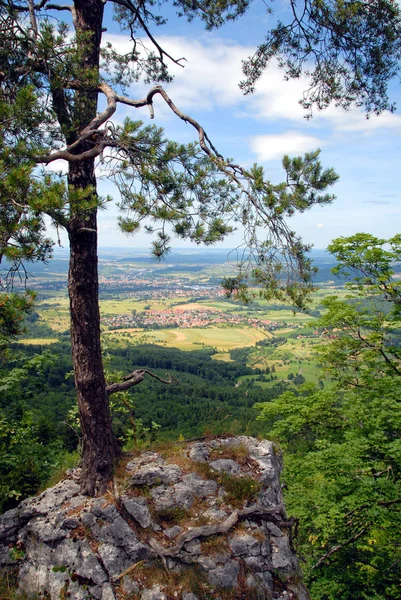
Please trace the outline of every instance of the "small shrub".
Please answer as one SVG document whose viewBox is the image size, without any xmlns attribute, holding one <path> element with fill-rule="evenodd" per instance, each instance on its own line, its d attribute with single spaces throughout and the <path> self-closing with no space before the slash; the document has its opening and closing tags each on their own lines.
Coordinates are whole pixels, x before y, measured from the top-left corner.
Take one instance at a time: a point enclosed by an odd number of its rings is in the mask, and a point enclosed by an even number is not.
<svg viewBox="0 0 401 600">
<path fill-rule="evenodd" d="M 250 457 L 250 452 L 248 447 L 245 444 L 241 443 L 236 445 L 232 444 L 227 445 L 223 445 L 219 447 L 212 450 L 211 455 L 212 459 L 219 458 L 230 459 L 235 461 L 241 465 L 246 464 Z"/>
<path fill-rule="evenodd" d="M 261 483 L 251 477 L 235 477 L 223 472 L 219 478 L 219 482 L 224 488 L 227 493 L 229 502 L 235 504 L 256 499 L 261 489 Z"/>
<path fill-rule="evenodd" d="M 162 522 L 169 524 L 173 523 L 177 523 L 184 520 L 188 518 L 189 512 L 186 508 L 175 506 L 174 507 L 166 508 L 154 511 L 154 517 L 158 519 L 161 523 Z"/>
</svg>

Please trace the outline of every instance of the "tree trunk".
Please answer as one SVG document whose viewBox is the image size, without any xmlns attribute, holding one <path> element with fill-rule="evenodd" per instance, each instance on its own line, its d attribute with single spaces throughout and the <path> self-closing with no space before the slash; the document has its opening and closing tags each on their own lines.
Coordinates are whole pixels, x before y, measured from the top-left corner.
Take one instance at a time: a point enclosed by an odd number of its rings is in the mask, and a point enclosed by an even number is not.
<svg viewBox="0 0 401 600">
<path fill-rule="evenodd" d="M 70 249 L 69 290 L 71 321 L 71 335 L 72 355 L 83 443 L 82 452 L 82 491 L 91 495 L 104 492 L 107 482 L 111 479 L 114 459 L 119 451 L 112 431 L 111 419 L 102 362 L 100 336 L 100 316 L 98 300 L 98 272 L 96 210 L 91 210 L 84 218 L 77 216 L 71 219 L 69 230 Z M 69 183 L 75 187 L 87 188 L 94 180 L 93 166 L 88 162 L 70 166 Z"/>
<path fill-rule="evenodd" d="M 113 464 L 119 449 L 113 433 L 101 353 L 100 332 L 100 316 L 98 298 L 97 214 L 97 198 L 94 160 L 70 163 L 68 177 L 70 201 L 70 217 L 68 229 L 70 248 L 70 261 L 68 286 L 70 302 L 72 355 L 83 444 L 81 488 L 83 492 L 92 495 L 103 493 L 112 476 Z M 85 50 L 83 58 L 84 66 L 91 70 L 98 69 L 103 12 L 102 0 L 75 0 L 75 24 L 78 43 L 82 35 L 82 46 Z M 76 92 L 74 108 L 74 121 L 79 132 L 97 115 L 97 93 L 83 91 Z M 77 152 L 90 148 L 89 141 L 77 148 Z M 89 201 L 90 207 L 83 207 Z"/>
</svg>

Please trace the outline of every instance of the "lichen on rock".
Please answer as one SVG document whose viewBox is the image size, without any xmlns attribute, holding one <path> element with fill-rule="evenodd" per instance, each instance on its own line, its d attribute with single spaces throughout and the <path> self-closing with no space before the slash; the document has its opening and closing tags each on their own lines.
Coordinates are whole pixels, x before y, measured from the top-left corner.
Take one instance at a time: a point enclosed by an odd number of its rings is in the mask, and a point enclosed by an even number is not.
<svg viewBox="0 0 401 600">
<path fill-rule="evenodd" d="M 130 457 L 108 493 L 99 498 L 89 498 L 80 494 L 78 485 L 71 476 L 35 498 L 29 499 L 0 517 L 0 568 L 16 571 L 19 589 L 29 596 L 35 594 L 55 600 L 62 598 L 106 600 L 132 599 L 145 600 L 200 600 L 204 599 L 307 600 L 308 594 L 301 582 L 297 559 L 291 547 L 291 520 L 285 516 L 279 477 L 282 466 L 272 442 L 241 436 L 179 443 Z"/>
</svg>

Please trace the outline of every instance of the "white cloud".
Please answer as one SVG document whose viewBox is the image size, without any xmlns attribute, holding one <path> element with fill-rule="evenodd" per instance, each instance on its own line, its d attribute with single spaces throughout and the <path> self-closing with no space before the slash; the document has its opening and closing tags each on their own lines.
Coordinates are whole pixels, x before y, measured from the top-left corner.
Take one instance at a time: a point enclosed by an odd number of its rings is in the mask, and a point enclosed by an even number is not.
<svg viewBox="0 0 401 600">
<path fill-rule="evenodd" d="M 284 81 L 284 71 L 279 68 L 276 62 L 272 62 L 268 70 L 262 77 L 256 86 L 256 90 L 253 96 L 247 97 L 249 103 L 248 114 L 255 116 L 261 119 L 274 120 L 281 119 L 300 122 L 305 115 L 305 111 L 299 103 L 304 91 L 308 86 L 305 78 L 294 80 Z"/>
<path fill-rule="evenodd" d="M 209 110 L 222 105 L 233 105 L 243 100 L 243 95 L 238 87 L 238 83 L 241 78 L 241 61 L 251 49 L 229 41 L 216 38 L 207 41 L 200 39 L 195 40 L 179 36 L 160 36 L 157 41 L 163 49 L 176 59 L 185 57 L 186 61 L 182 62 L 184 68 L 174 64 L 169 65 L 169 70 L 174 76 L 173 85 L 163 85 L 174 96 L 172 101 L 176 101 L 180 108 L 198 107 L 203 109 Z M 129 37 L 117 35 L 109 35 L 103 39 L 112 43 L 119 52 L 126 53 L 130 45 Z M 133 91 L 136 98 L 144 95 L 149 86 L 135 84 Z"/>
<path fill-rule="evenodd" d="M 255 153 L 260 161 L 266 161 L 280 158 L 285 154 L 292 156 L 317 149 L 318 147 L 322 146 L 322 141 L 316 137 L 310 136 L 294 131 L 289 131 L 283 134 L 265 135 L 258 135 L 251 138 L 250 143 L 251 150 Z"/>
<path fill-rule="evenodd" d="M 43 166 L 44 169 L 49 172 L 56 173 L 60 173 L 64 174 L 64 175 L 68 173 L 68 163 L 67 161 L 62 159 L 58 159 L 58 160 L 53 161 Z"/>
<path fill-rule="evenodd" d="M 320 229 L 325 227 L 325 224 L 320 223 L 315 226 Z"/>
<path fill-rule="evenodd" d="M 346 133 L 353 132 L 370 135 L 380 130 L 391 129 L 393 134 L 401 134 L 401 116 L 387 111 L 378 116 L 373 114 L 367 119 L 363 110 L 359 108 L 354 108 L 347 112 L 337 107 L 331 106 L 323 112 L 317 114 L 314 119 L 317 124 L 321 124 L 328 123 L 337 131 Z"/>
</svg>

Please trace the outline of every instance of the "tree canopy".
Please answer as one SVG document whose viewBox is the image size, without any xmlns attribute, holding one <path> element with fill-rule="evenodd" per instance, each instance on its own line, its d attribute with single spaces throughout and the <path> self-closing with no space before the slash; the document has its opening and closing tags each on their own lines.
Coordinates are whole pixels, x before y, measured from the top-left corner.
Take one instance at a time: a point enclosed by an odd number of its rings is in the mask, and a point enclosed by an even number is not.
<svg viewBox="0 0 401 600">
<path fill-rule="evenodd" d="M 335 271 L 347 275 L 350 294 L 346 300 L 330 297 L 325 302 L 327 309 L 319 323 L 327 337 L 319 356 L 323 368 L 333 382 L 322 391 L 309 384 L 302 386 L 298 393 L 286 392 L 274 402 L 259 404 L 260 419 L 268 423 L 270 434 L 282 444 L 285 451 L 285 476 L 288 489 L 286 500 L 288 509 L 300 519 L 299 553 L 305 558 L 304 572 L 315 600 L 350 600 L 354 598 L 393 599 L 399 598 L 401 520 L 399 506 L 401 501 L 400 406 L 401 363 L 400 346 L 399 280 L 395 276 L 395 269 L 399 269 L 399 235 L 389 240 L 379 239 L 367 234 L 358 234 L 352 237 L 335 239 L 329 248 L 339 262 Z"/>
</svg>

